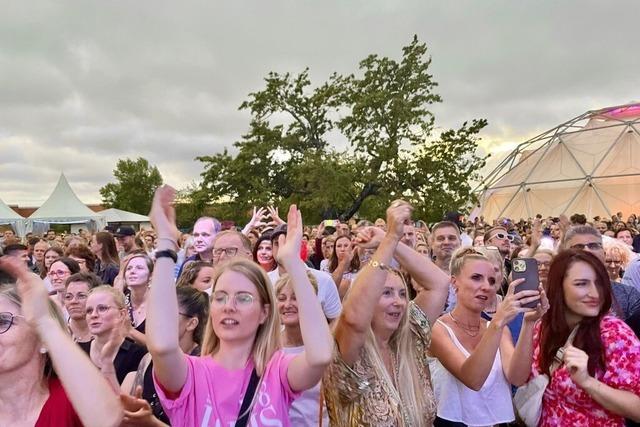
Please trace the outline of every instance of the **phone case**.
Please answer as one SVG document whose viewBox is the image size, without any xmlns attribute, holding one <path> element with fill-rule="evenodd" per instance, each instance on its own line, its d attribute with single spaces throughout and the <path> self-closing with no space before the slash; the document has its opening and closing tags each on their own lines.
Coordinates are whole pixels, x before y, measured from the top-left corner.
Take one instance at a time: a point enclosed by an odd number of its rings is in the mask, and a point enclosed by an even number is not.
<svg viewBox="0 0 640 427">
<path fill-rule="evenodd" d="M 525 281 L 515 287 L 515 294 L 524 290 L 538 290 L 539 284 L 539 279 L 537 261 L 533 258 L 516 258 L 512 260 L 512 281 L 523 278 Z M 523 305 L 523 307 L 534 308 L 538 305 L 539 301 L 537 300 Z"/>
</svg>

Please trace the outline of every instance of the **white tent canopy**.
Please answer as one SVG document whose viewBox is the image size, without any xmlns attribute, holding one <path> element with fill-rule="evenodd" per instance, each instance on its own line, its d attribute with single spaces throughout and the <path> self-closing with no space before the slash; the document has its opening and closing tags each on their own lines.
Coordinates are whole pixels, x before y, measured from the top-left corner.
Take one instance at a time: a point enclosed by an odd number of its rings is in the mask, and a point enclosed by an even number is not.
<svg viewBox="0 0 640 427">
<path fill-rule="evenodd" d="M 149 227 L 151 225 L 149 217 L 135 213 L 122 210 L 114 208 L 110 208 L 99 212 L 105 219 L 107 223 L 130 224 L 136 224 L 139 226 Z"/>
<path fill-rule="evenodd" d="M 635 103 L 588 112 L 521 144 L 488 175 L 481 185 L 480 215 L 488 219 L 507 217 L 514 219 L 530 218 L 539 213 L 544 216 L 564 214 L 583 213 L 590 219 L 595 216 L 609 216 L 618 212 L 628 215 L 640 211 L 640 103 Z"/>
<path fill-rule="evenodd" d="M 18 236 L 23 236 L 25 233 L 25 219 L 18 214 L 0 199 L 0 225 L 10 225 L 14 231 Z"/>
<path fill-rule="evenodd" d="M 44 231 L 49 228 L 49 224 L 53 223 L 58 224 L 86 224 L 86 227 L 91 230 L 99 230 L 105 227 L 105 221 L 102 215 L 91 210 L 83 203 L 80 200 L 72 189 L 63 173 L 62 173 L 55 188 L 47 200 L 28 218 L 27 225 L 27 229 L 39 233 Z"/>
</svg>

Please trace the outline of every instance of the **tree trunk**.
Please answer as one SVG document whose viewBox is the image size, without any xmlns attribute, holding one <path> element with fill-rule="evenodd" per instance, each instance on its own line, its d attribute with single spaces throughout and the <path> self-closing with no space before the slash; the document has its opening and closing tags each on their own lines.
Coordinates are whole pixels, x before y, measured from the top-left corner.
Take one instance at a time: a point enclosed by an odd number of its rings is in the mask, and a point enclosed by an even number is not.
<svg viewBox="0 0 640 427">
<path fill-rule="evenodd" d="M 357 212 L 364 201 L 367 197 L 378 194 L 379 186 L 377 183 L 369 182 L 363 188 L 358 196 L 349 209 L 348 209 L 338 217 L 341 222 L 346 222 Z"/>
</svg>

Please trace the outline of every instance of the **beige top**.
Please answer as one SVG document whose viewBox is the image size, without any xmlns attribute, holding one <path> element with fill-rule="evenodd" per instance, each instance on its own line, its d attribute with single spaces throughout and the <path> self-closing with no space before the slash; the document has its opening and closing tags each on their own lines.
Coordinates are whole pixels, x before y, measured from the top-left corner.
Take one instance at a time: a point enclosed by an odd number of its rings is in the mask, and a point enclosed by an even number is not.
<svg viewBox="0 0 640 427">
<path fill-rule="evenodd" d="M 431 337 L 431 329 L 426 315 L 415 303 L 410 302 L 409 309 L 410 325 L 414 342 L 414 347 L 419 363 L 419 373 L 422 385 L 421 390 L 424 394 L 424 400 L 429 403 L 427 408 L 408 408 L 404 406 L 394 385 L 376 375 L 370 356 L 363 347 L 360 359 L 350 366 L 345 363 L 336 349 L 333 361 L 326 371 L 323 380 L 323 393 L 330 419 L 331 426 L 342 427 L 370 426 L 381 427 L 411 427 L 406 419 L 406 411 L 418 411 L 423 415 L 425 425 L 432 426 L 436 412 L 436 404 L 432 388 L 426 353 Z"/>
</svg>

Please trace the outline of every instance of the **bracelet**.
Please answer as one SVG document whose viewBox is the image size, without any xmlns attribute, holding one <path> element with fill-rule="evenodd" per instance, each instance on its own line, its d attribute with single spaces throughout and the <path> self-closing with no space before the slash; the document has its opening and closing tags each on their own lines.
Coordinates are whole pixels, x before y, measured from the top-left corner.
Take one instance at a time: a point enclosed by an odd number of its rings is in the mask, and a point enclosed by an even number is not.
<svg viewBox="0 0 640 427">
<path fill-rule="evenodd" d="M 170 258 L 175 264 L 177 261 L 177 255 L 175 251 L 171 250 L 163 250 L 155 252 L 155 256 L 156 260 L 160 258 Z"/>
<path fill-rule="evenodd" d="M 155 240 L 159 241 L 163 240 L 171 242 L 177 249 L 178 245 L 177 241 L 171 238 L 167 237 L 159 237 Z"/>
<path fill-rule="evenodd" d="M 393 271 L 393 269 L 385 264 L 376 260 L 371 259 L 368 263 L 368 265 L 374 268 L 378 268 L 385 271 Z"/>
</svg>

